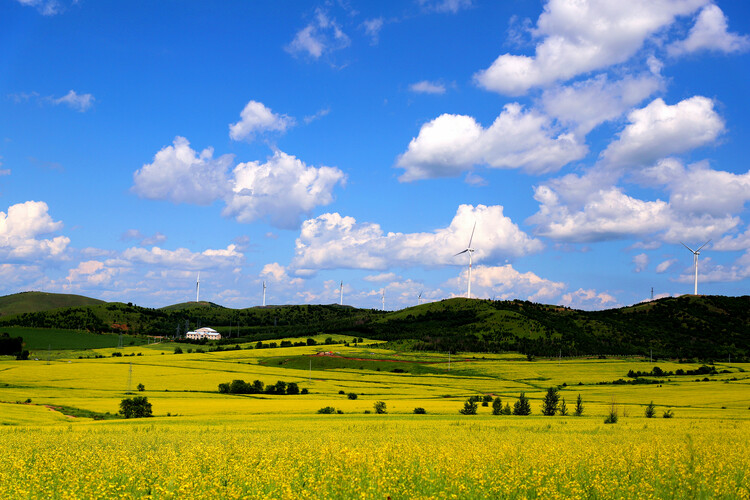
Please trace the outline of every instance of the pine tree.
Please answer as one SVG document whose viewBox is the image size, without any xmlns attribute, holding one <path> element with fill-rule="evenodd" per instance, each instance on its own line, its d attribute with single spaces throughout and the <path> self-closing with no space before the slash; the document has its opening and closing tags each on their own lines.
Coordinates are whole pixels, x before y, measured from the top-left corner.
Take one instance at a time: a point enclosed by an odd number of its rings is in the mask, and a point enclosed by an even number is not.
<svg viewBox="0 0 750 500">
<path fill-rule="evenodd" d="M 655 415 L 655 406 L 652 400 L 646 408 L 645 413 L 646 418 L 653 418 Z"/>
<path fill-rule="evenodd" d="M 463 409 L 459 410 L 459 413 L 465 415 L 476 415 L 478 406 L 477 402 L 476 402 L 470 398 L 465 404 Z"/>
<path fill-rule="evenodd" d="M 542 414 L 546 416 L 554 416 L 557 412 L 557 408 L 559 400 L 559 396 L 557 388 L 551 386 L 547 391 L 547 393 L 543 400 L 542 410 Z"/>
<path fill-rule="evenodd" d="M 565 398 L 562 398 L 562 401 L 558 409 L 560 416 L 568 416 L 569 412 L 566 405 Z"/>
<path fill-rule="evenodd" d="M 513 415 L 523 415 L 523 416 L 531 414 L 531 407 L 528 399 L 522 391 L 519 396 L 519 400 L 514 404 L 513 411 Z"/>
<path fill-rule="evenodd" d="M 492 414 L 495 415 L 501 415 L 502 409 L 502 404 L 501 399 L 498 395 L 494 400 L 492 404 Z"/>
<path fill-rule="evenodd" d="M 582 398 L 580 394 L 578 394 L 576 405 L 574 411 L 574 415 L 577 416 L 582 416 L 584 409 L 584 407 L 582 403 Z"/>
</svg>

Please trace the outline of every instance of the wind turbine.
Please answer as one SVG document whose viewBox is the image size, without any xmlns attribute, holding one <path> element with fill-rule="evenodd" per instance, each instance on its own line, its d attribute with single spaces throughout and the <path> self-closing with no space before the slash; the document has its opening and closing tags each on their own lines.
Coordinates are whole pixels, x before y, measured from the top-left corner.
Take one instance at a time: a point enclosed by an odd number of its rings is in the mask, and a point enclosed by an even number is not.
<svg viewBox="0 0 750 500">
<path fill-rule="evenodd" d="M 262 302 L 262 306 L 265 307 L 266 303 L 266 284 L 264 280 L 262 284 L 263 293 Z"/>
<path fill-rule="evenodd" d="M 460 255 L 464 253 L 468 253 L 469 259 L 468 275 L 468 279 L 467 298 L 471 299 L 471 281 L 472 259 L 472 255 L 475 250 L 471 248 L 471 244 L 473 239 L 473 235 L 476 227 L 476 220 L 475 222 L 472 231 L 470 239 L 466 249 L 454 255 L 454 257 Z"/>
<path fill-rule="evenodd" d="M 200 302 L 199 301 L 199 296 L 200 278 L 200 270 L 198 273 L 196 284 L 196 303 Z"/>
<path fill-rule="evenodd" d="M 423 291 L 420 291 L 419 295 L 418 296 L 418 305 L 421 305 L 421 303 Z"/>
<path fill-rule="evenodd" d="M 341 281 L 340 284 L 340 306 L 343 306 L 343 281 Z"/>
<path fill-rule="evenodd" d="M 710 238 L 709 240 L 695 250 L 692 249 L 683 243 L 680 243 L 691 252 L 693 253 L 694 261 L 694 295 L 698 295 L 697 291 L 698 289 L 698 258 L 701 249 L 707 245 L 711 240 Z"/>
<path fill-rule="evenodd" d="M 382 293 L 382 309 L 384 312 L 385 308 L 385 288 L 383 288 Z"/>
</svg>

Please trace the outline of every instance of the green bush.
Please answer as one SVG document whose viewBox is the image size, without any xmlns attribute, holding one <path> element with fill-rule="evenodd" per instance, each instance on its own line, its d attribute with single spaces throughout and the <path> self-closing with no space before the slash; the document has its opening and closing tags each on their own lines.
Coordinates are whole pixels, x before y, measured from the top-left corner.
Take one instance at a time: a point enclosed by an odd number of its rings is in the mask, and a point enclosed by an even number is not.
<svg viewBox="0 0 750 500">
<path fill-rule="evenodd" d="M 376 414 L 386 414 L 387 412 L 386 403 L 381 401 L 378 401 L 374 403 L 374 409 Z"/>
<path fill-rule="evenodd" d="M 296 395 L 300 393 L 300 390 L 297 383 L 292 382 L 287 385 L 286 391 L 288 395 Z"/>
<path fill-rule="evenodd" d="M 672 410 L 665 410 L 663 414 L 663 418 L 673 418 L 674 416 L 674 412 L 673 414 Z"/>
<path fill-rule="evenodd" d="M 416 407 L 418 408 L 414 408 L 413 413 L 416 414 L 426 414 L 426 410 L 425 409 L 421 407 Z"/>
<path fill-rule="evenodd" d="M 645 417 L 648 418 L 653 418 L 655 415 L 655 406 L 653 402 L 654 401 L 651 401 L 645 410 Z"/>
<path fill-rule="evenodd" d="M 174 348 L 174 354 L 181 354 L 183 353 L 182 349 L 178 346 Z"/>
<path fill-rule="evenodd" d="M 352 400 L 356 400 L 358 397 L 359 396 L 355 393 L 352 392 L 347 394 L 348 399 Z"/>
<path fill-rule="evenodd" d="M 469 398 L 466 402 L 463 409 L 459 409 L 459 413 L 465 415 L 476 415 L 478 406 L 476 401 L 473 400 L 473 398 Z"/>
<path fill-rule="evenodd" d="M 146 397 L 141 396 L 137 397 L 123 399 L 120 404 L 120 413 L 126 418 L 137 418 L 152 417 L 152 405 L 148 401 Z"/>
<path fill-rule="evenodd" d="M 330 406 L 327 406 L 322 408 L 317 411 L 318 414 L 332 414 L 336 412 L 336 410 L 335 408 Z"/>
<path fill-rule="evenodd" d="M 614 402 L 613 402 L 610 407 L 609 413 L 608 414 L 604 421 L 605 424 L 614 424 L 618 422 L 618 414 L 616 406 Z"/>
<path fill-rule="evenodd" d="M 144 384 L 140 383 L 139 383 L 137 387 L 137 389 L 140 393 L 141 392 L 145 391 L 145 387 Z"/>
</svg>

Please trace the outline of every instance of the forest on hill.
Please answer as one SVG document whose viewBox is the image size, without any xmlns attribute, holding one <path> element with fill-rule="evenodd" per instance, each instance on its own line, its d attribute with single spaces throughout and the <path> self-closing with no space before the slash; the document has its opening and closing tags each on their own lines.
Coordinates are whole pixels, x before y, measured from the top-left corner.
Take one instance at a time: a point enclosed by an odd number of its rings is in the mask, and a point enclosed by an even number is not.
<svg viewBox="0 0 750 500">
<path fill-rule="evenodd" d="M 750 357 L 750 297 L 698 296 L 684 296 L 657 300 L 628 307 L 599 311 L 584 311 L 517 300 L 506 301 L 454 298 L 391 312 L 334 305 L 291 305 L 233 309 L 210 303 L 187 303 L 156 309 L 115 302 L 1 315 L 0 324 L 42 328 L 70 329 L 103 333 L 119 332 L 135 335 L 154 335 L 183 338 L 187 331 L 203 326 L 215 327 L 225 338 L 220 342 L 258 341 L 323 334 L 342 334 L 388 341 L 415 350 L 492 352 L 515 351 L 537 356 L 622 355 L 653 355 L 657 357 L 715 359 L 731 358 L 739 361 Z M 0 297 L 0 314 L 4 313 Z"/>
</svg>

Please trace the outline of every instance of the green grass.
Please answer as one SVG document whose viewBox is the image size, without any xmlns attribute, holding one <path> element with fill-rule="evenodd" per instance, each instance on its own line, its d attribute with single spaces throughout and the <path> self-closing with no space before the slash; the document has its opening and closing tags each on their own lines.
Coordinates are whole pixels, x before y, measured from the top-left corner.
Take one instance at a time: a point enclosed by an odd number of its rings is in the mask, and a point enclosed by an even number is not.
<svg viewBox="0 0 750 500">
<path fill-rule="evenodd" d="M 92 349 L 112 347 L 118 347 L 120 340 L 120 336 L 116 334 L 97 334 L 72 330 L 58 329 L 44 329 L 27 327 L 7 326 L 0 326 L 0 332 L 6 332 L 12 337 L 23 337 L 26 349 L 32 352 L 37 351 L 37 354 L 42 355 L 39 351 L 53 350 Z M 138 345 L 147 343 L 146 339 L 135 337 L 128 335 L 122 335 L 122 345 Z"/>
<path fill-rule="evenodd" d="M 41 292 L 24 292 L 0 297 L 0 316 L 4 316 L 24 313 L 29 312 L 37 312 L 66 307 L 77 307 L 95 305 L 104 303 L 104 301 L 78 295 L 49 293 Z"/>
</svg>

